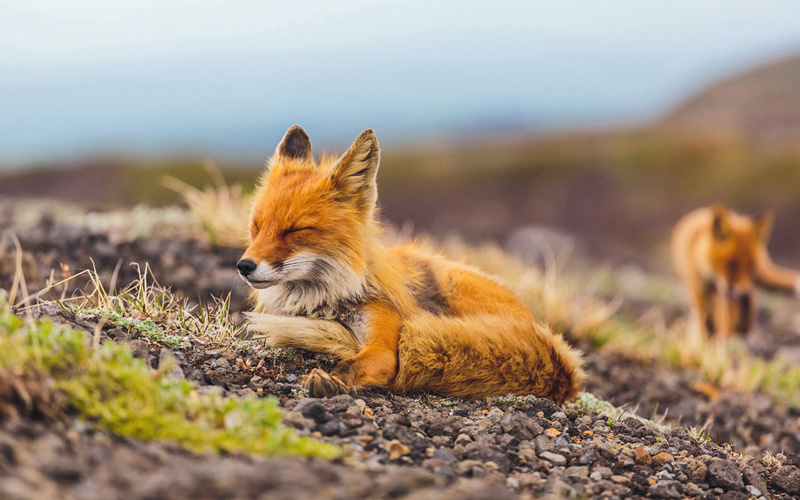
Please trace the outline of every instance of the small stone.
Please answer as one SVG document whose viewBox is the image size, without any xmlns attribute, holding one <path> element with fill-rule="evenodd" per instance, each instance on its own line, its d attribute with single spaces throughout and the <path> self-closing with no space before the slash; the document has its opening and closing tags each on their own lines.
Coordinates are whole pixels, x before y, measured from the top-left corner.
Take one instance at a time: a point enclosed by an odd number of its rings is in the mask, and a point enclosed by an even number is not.
<svg viewBox="0 0 800 500">
<path fill-rule="evenodd" d="M 455 441 L 454 445 L 460 445 L 465 446 L 470 443 L 472 442 L 472 438 L 469 435 L 461 433 L 463 434 L 459 434 Z"/>
<path fill-rule="evenodd" d="M 497 472 L 500 468 L 497 463 L 496 463 L 492 461 L 488 461 L 483 463 L 483 467 L 486 471 L 491 472 Z"/>
<path fill-rule="evenodd" d="M 662 452 L 652 457 L 652 462 L 657 465 L 661 465 L 673 462 L 675 458 L 670 454 L 666 452 Z"/>
<path fill-rule="evenodd" d="M 790 494 L 795 495 L 800 495 L 800 469 L 792 465 L 786 465 L 781 467 L 775 472 L 773 473 L 770 481 L 773 485 Z"/>
<path fill-rule="evenodd" d="M 546 436 L 553 438 L 558 436 L 562 433 L 556 429 L 551 427 L 544 431 Z"/>
<path fill-rule="evenodd" d="M 513 490 L 517 490 L 521 487 L 520 486 L 519 480 L 513 477 L 508 477 L 506 480 L 506 485 L 509 489 Z"/>
<path fill-rule="evenodd" d="M 720 496 L 720 500 L 748 500 L 749 496 L 743 492 L 731 490 L 724 493 Z"/>
<path fill-rule="evenodd" d="M 540 458 L 547 460 L 556 465 L 562 465 L 566 464 L 566 458 L 559 454 L 547 451 L 540 454 L 539 455 Z"/>
<path fill-rule="evenodd" d="M 603 478 L 600 472 L 596 471 L 594 471 L 590 473 L 589 477 L 594 481 L 599 481 L 603 479 Z"/>
<path fill-rule="evenodd" d="M 472 475 L 474 474 L 475 470 L 479 468 L 482 469 L 482 463 L 476 460 L 468 459 L 469 460 L 464 460 L 458 463 L 457 468 L 458 474 L 463 476 Z"/>
<path fill-rule="evenodd" d="M 609 479 L 613 474 L 612 470 L 608 467 L 602 466 L 598 466 L 593 469 L 593 473 L 597 473 L 600 474 L 601 479 Z"/>
<path fill-rule="evenodd" d="M 552 451 L 554 448 L 554 443 L 544 435 L 540 435 L 535 437 L 533 441 L 534 447 L 537 453 L 541 454 L 543 452 L 548 451 Z"/>
<path fill-rule="evenodd" d="M 316 423 L 312 420 L 303 416 L 300 412 L 294 411 L 290 411 L 285 414 L 283 419 L 285 423 L 299 429 L 307 429 L 309 430 L 315 427 Z"/>
<path fill-rule="evenodd" d="M 668 499 L 680 499 L 681 495 L 680 494 L 672 483 L 668 481 L 659 481 L 649 488 L 649 495 L 651 498 Z"/>
<path fill-rule="evenodd" d="M 384 445 L 384 449 L 389 452 L 389 460 L 396 460 L 403 456 L 409 454 L 411 450 L 395 438 Z"/>
<path fill-rule="evenodd" d="M 579 460 L 578 460 L 581 465 L 590 465 L 597 461 L 598 457 L 597 451 L 593 448 L 589 447 L 585 447 L 581 452 L 579 456 Z"/>
<path fill-rule="evenodd" d="M 715 459 L 708 463 L 708 482 L 713 487 L 720 487 L 726 489 L 739 489 L 743 488 L 744 484 L 741 473 L 735 463 L 729 460 Z"/>
<path fill-rule="evenodd" d="M 636 464 L 643 465 L 649 465 L 652 463 L 652 459 L 650 453 L 642 447 L 636 447 L 634 450 L 634 460 Z"/>
<path fill-rule="evenodd" d="M 0 498 L 11 500 L 36 500 L 42 497 L 40 492 L 33 488 L 31 484 L 18 477 L 8 477 L 0 481 Z"/>
<path fill-rule="evenodd" d="M 565 470 L 565 474 L 569 477 L 574 478 L 584 478 L 588 477 L 588 466 L 570 466 Z"/>
<path fill-rule="evenodd" d="M 745 485 L 745 490 L 752 496 L 758 497 L 762 496 L 762 493 L 760 489 L 752 485 Z"/>
<path fill-rule="evenodd" d="M 318 426 L 319 433 L 320 431 L 323 436 L 333 436 L 341 433 L 347 429 L 340 420 L 330 420 Z"/>
<path fill-rule="evenodd" d="M 70 483 L 76 482 L 81 479 L 82 473 L 78 462 L 64 458 L 64 459 L 57 458 L 46 462 L 40 466 L 40 470 L 46 475 L 57 482 Z"/>
<path fill-rule="evenodd" d="M 613 482 L 617 484 L 621 484 L 626 485 L 630 483 L 630 478 L 620 475 L 612 475 L 610 479 Z"/>
<path fill-rule="evenodd" d="M 708 469 L 705 463 L 701 460 L 693 459 L 688 463 L 687 470 L 687 474 L 690 479 L 695 482 L 701 482 L 705 481 L 707 475 Z"/>
<path fill-rule="evenodd" d="M 329 417 L 327 410 L 321 403 L 311 398 L 308 398 L 300 401 L 295 408 L 295 410 L 300 412 L 304 417 L 312 419 L 318 424 L 326 421 Z"/>
<path fill-rule="evenodd" d="M 500 422 L 503 417 L 504 412 L 498 408 L 492 407 L 486 415 L 487 420 L 493 424 Z"/>
</svg>

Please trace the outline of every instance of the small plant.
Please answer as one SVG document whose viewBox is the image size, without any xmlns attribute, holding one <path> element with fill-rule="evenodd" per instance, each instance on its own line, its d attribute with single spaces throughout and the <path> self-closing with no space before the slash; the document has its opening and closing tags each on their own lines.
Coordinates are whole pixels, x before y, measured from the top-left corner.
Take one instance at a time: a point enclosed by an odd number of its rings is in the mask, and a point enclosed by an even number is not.
<svg viewBox="0 0 800 500">
<path fill-rule="evenodd" d="M 687 432 L 689 436 L 697 442 L 701 444 L 707 442 L 711 440 L 709 434 L 709 428 L 711 424 L 711 420 L 707 420 L 701 427 L 694 426 L 687 428 Z"/>
<path fill-rule="evenodd" d="M 56 300 L 64 309 L 73 312 L 76 316 L 90 319 L 101 318 L 123 329 L 134 329 L 150 340 L 171 347 L 178 347 L 189 335 L 205 343 L 232 345 L 245 329 L 244 323 L 230 314 L 230 294 L 221 299 L 214 299 L 209 303 L 190 306 L 187 300 L 172 294 L 169 288 L 161 286 L 148 266 L 138 267 L 138 279 L 132 282 L 115 294 L 108 294 L 95 269 L 87 271 L 91 289 L 78 296 L 65 300 Z"/>
</svg>

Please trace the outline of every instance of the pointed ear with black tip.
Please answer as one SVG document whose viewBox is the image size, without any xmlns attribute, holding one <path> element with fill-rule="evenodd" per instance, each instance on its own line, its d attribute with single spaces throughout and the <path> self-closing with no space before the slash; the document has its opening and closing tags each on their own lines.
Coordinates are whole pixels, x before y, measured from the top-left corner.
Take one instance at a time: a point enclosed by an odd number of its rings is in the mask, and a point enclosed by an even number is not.
<svg viewBox="0 0 800 500">
<path fill-rule="evenodd" d="M 298 125 L 293 125 L 286 133 L 276 149 L 275 155 L 275 159 L 312 160 L 312 151 L 311 142 L 309 137 L 302 127 Z"/>
<path fill-rule="evenodd" d="M 774 221 L 774 217 L 773 212 L 769 211 L 754 219 L 753 224 L 753 229 L 756 236 L 761 242 L 766 242 L 770 236 Z"/>
<path fill-rule="evenodd" d="M 718 203 L 712 208 L 713 212 L 712 232 L 715 239 L 719 241 L 723 241 L 727 239 L 730 233 L 730 229 L 727 214 L 727 210 L 723 205 Z"/>
<path fill-rule="evenodd" d="M 350 147 L 337 161 L 333 168 L 331 178 L 335 189 L 341 194 L 343 198 L 354 203 L 357 207 L 370 210 L 374 207 L 377 200 L 377 192 L 376 177 L 379 165 L 380 151 L 377 139 L 373 130 L 367 129 L 358 137 Z"/>
</svg>

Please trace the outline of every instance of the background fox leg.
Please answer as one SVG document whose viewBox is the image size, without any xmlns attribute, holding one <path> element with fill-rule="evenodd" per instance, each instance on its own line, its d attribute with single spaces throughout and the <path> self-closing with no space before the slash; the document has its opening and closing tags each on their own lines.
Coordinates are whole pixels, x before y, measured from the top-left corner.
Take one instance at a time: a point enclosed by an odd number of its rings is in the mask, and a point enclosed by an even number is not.
<svg viewBox="0 0 800 500">
<path fill-rule="evenodd" d="M 690 295 L 690 320 L 695 323 L 701 332 L 713 334 L 716 328 L 714 324 L 712 295 L 708 288 L 698 283 L 688 283 L 688 288 Z"/>
<path fill-rule="evenodd" d="M 726 340 L 730 335 L 734 326 L 733 319 L 733 315 L 735 312 L 730 300 L 725 296 L 721 294 L 715 294 L 713 301 L 713 307 L 712 316 L 715 329 L 714 334 L 719 340 Z"/>
<path fill-rule="evenodd" d="M 743 295 L 736 300 L 735 305 L 732 309 L 734 313 L 734 323 L 737 331 L 743 333 L 748 333 L 754 326 L 757 315 L 757 305 L 755 300 L 755 296 L 752 292 Z"/>
<path fill-rule="evenodd" d="M 401 323 L 399 317 L 394 311 L 380 307 L 372 307 L 367 310 L 369 334 L 369 345 L 356 355 L 340 362 L 329 375 L 317 369 L 304 379 L 303 386 L 308 389 L 312 397 L 329 397 L 350 392 L 353 388 L 372 387 L 388 387 L 396 376 L 398 360 L 397 347 Z"/>
</svg>

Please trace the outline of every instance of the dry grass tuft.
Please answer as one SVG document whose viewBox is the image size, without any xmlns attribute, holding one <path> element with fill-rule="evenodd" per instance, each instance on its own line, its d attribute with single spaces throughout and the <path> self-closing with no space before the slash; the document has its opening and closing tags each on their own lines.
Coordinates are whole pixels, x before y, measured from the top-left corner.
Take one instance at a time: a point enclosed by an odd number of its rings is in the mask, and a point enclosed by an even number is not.
<svg viewBox="0 0 800 500">
<path fill-rule="evenodd" d="M 163 185 L 179 194 L 188 206 L 191 213 L 200 223 L 211 239 L 212 244 L 233 247 L 240 247 L 244 245 L 247 239 L 248 217 L 251 202 L 250 197 L 245 195 L 242 186 L 238 184 L 228 185 L 225 181 L 220 171 L 212 161 L 206 161 L 206 169 L 214 183 L 201 190 L 176 178 L 168 176 L 164 178 Z"/>
</svg>

